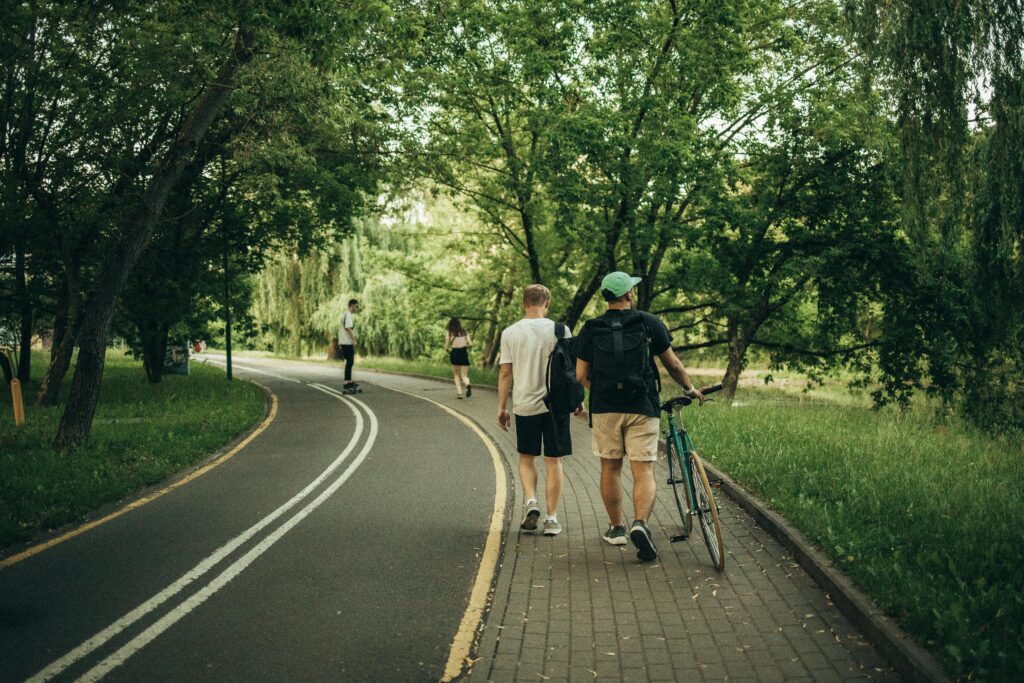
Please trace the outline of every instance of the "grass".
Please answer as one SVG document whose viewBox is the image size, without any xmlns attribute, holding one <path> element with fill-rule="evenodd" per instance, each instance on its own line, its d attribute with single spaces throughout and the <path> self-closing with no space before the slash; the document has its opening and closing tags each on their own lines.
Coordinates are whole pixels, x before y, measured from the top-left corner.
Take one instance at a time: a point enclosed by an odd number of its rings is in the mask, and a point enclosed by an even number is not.
<svg viewBox="0 0 1024 683">
<path fill-rule="evenodd" d="M 46 370 L 44 354 L 34 353 L 33 376 L 36 380 L 25 390 L 26 425 L 19 429 L 13 423 L 9 391 L 4 387 L 0 404 L 0 548 L 30 540 L 42 532 L 80 520 L 95 511 L 158 482 L 208 456 L 257 423 L 265 413 L 265 396 L 259 388 L 247 382 L 226 382 L 221 370 L 193 363 L 190 377 L 166 376 L 160 384 L 148 385 L 140 363 L 109 351 L 94 425 L 88 442 L 64 454 L 49 447 L 64 407 L 38 408 L 33 404 L 37 383 Z"/>
<path fill-rule="evenodd" d="M 890 410 L 880 412 L 812 397 L 797 402 L 780 390 L 763 389 L 740 392 L 738 405 L 715 404 L 686 411 L 687 424 L 703 454 L 767 502 L 816 543 L 887 612 L 937 654 L 953 676 L 986 680 L 1021 680 L 1024 676 L 1024 449 L 1018 441 L 985 435 L 954 422 L 936 420 L 933 411 L 923 408 L 906 413 Z"/>
</svg>

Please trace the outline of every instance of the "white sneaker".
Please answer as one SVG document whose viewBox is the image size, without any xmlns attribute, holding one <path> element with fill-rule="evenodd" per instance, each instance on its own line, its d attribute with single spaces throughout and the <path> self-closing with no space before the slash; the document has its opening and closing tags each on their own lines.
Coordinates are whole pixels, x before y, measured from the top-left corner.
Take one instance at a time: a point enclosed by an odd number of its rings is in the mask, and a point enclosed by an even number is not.
<svg viewBox="0 0 1024 683">
<path fill-rule="evenodd" d="M 543 527 L 543 534 L 546 536 L 555 536 L 561 533 L 562 527 L 556 518 L 549 517 L 544 520 Z"/>
<path fill-rule="evenodd" d="M 520 526 L 521 530 L 533 532 L 537 530 L 537 522 L 540 516 L 540 512 L 536 499 L 529 499 L 524 506 L 524 517 Z"/>
</svg>

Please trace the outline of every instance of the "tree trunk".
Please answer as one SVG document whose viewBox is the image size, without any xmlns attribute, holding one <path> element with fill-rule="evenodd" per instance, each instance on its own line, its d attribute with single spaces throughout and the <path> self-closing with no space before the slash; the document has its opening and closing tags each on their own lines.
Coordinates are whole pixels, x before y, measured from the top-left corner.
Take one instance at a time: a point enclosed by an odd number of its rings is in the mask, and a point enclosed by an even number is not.
<svg viewBox="0 0 1024 683">
<path fill-rule="evenodd" d="M 563 320 L 570 329 L 574 329 L 581 316 L 586 307 L 597 291 L 605 274 L 599 265 L 590 280 L 583 284 L 579 287 L 563 317 Z"/>
<path fill-rule="evenodd" d="M 738 321 L 732 318 L 728 318 L 728 334 L 729 338 L 728 351 L 728 362 L 726 371 L 722 381 L 723 389 L 723 398 L 731 400 L 735 395 L 739 378 L 745 363 L 745 354 L 749 345 L 749 340 L 739 326 Z"/>
<path fill-rule="evenodd" d="M 78 359 L 67 404 L 54 441 L 54 448 L 63 449 L 86 439 L 90 432 L 98 398 L 110 325 L 117 300 L 131 271 L 150 238 L 172 188 L 193 155 L 199 141 L 223 109 L 234 87 L 234 78 L 239 68 L 252 59 L 249 32 L 240 28 L 236 34 L 231 56 L 222 66 L 213 82 L 205 88 L 172 145 L 154 171 L 116 251 L 106 260 L 101 275 L 94 286 L 84 313 L 80 339 Z"/>
<path fill-rule="evenodd" d="M 77 265 L 68 262 L 65 267 L 67 280 L 67 304 L 66 321 L 59 336 L 55 333 L 50 365 L 42 381 L 37 398 L 37 405 L 55 405 L 59 402 L 60 388 L 70 365 L 77 339 L 79 326 L 81 321 L 81 306 Z"/>
<path fill-rule="evenodd" d="M 69 368 L 74 351 L 76 335 L 73 329 L 68 329 L 63 336 L 59 346 L 55 346 L 56 353 L 52 357 L 50 365 L 42 380 L 37 399 L 37 405 L 56 405 L 59 401 L 60 388 L 63 380 Z"/>
<path fill-rule="evenodd" d="M 26 255 L 25 240 L 23 237 L 17 245 L 15 258 L 16 294 L 21 315 L 17 377 L 23 386 L 27 387 L 31 374 L 31 349 L 33 325 L 33 315 L 32 302 L 29 293 L 26 280 Z"/>
<path fill-rule="evenodd" d="M 147 379 L 152 384 L 160 383 L 166 356 L 169 327 L 165 325 L 156 324 L 150 329 L 138 329 L 142 340 L 143 352 L 143 364 Z"/>
<path fill-rule="evenodd" d="M 52 343 L 50 357 L 51 366 L 58 355 L 60 346 L 68 330 L 70 322 L 70 307 L 66 288 L 60 287 L 57 296 L 54 312 L 54 324 L 52 332 Z"/>
<path fill-rule="evenodd" d="M 498 351 L 501 347 L 501 330 L 498 329 L 498 317 L 501 313 L 503 304 L 512 300 L 512 292 L 508 292 L 504 290 L 498 290 L 498 294 L 495 295 L 495 307 L 490 313 L 490 322 L 487 326 L 487 344 L 483 349 L 483 354 L 480 360 L 480 368 L 493 368 L 498 357 Z"/>
<path fill-rule="evenodd" d="M 542 277 L 539 259 L 535 243 L 532 216 L 528 211 L 524 209 L 520 213 L 527 249 L 527 255 L 532 278 L 534 284 L 544 284 Z"/>
</svg>

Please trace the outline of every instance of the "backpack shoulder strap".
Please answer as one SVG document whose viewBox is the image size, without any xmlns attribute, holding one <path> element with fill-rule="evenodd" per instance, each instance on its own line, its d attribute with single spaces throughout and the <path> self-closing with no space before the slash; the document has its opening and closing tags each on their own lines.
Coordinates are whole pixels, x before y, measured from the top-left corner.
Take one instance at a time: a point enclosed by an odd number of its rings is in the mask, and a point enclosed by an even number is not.
<svg viewBox="0 0 1024 683">
<path fill-rule="evenodd" d="M 624 352 L 622 332 L 623 325 L 623 321 L 619 319 L 614 319 L 611 323 L 612 336 L 614 352 L 616 363 L 622 363 L 624 359 Z"/>
<path fill-rule="evenodd" d="M 559 341 L 565 337 L 565 333 L 566 327 L 565 323 L 560 321 L 556 321 L 554 327 L 554 331 L 556 340 Z"/>
<path fill-rule="evenodd" d="M 551 394 L 551 386 L 550 381 L 551 373 L 551 369 L 555 353 L 558 348 L 558 342 L 561 338 L 560 330 L 564 330 L 564 323 L 556 320 L 554 327 L 556 342 L 556 344 L 549 355 L 545 370 L 545 390 L 547 394 Z"/>
</svg>

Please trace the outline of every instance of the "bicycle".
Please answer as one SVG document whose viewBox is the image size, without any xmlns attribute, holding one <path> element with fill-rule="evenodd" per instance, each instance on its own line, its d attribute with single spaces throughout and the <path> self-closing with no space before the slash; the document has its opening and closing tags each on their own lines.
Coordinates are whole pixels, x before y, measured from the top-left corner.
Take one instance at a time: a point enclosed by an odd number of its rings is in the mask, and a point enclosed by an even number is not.
<svg viewBox="0 0 1024 683">
<path fill-rule="evenodd" d="M 719 507 L 712 494 L 711 485 L 702 462 L 689 435 L 682 422 L 682 408 L 691 404 L 695 400 L 687 396 L 680 396 L 664 402 L 660 407 L 668 416 L 668 428 L 666 432 L 666 446 L 669 474 L 668 483 L 672 486 L 678 512 L 682 521 L 683 533 L 671 536 L 670 541 L 674 543 L 687 540 L 692 529 L 692 516 L 698 518 L 703 537 L 715 567 L 720 571 L 724 568 L 725 556 L 719 519 Z M 723 385 L 719 384 L 699 390 L 705 395 L 720 391 Z"/>
</svg>

